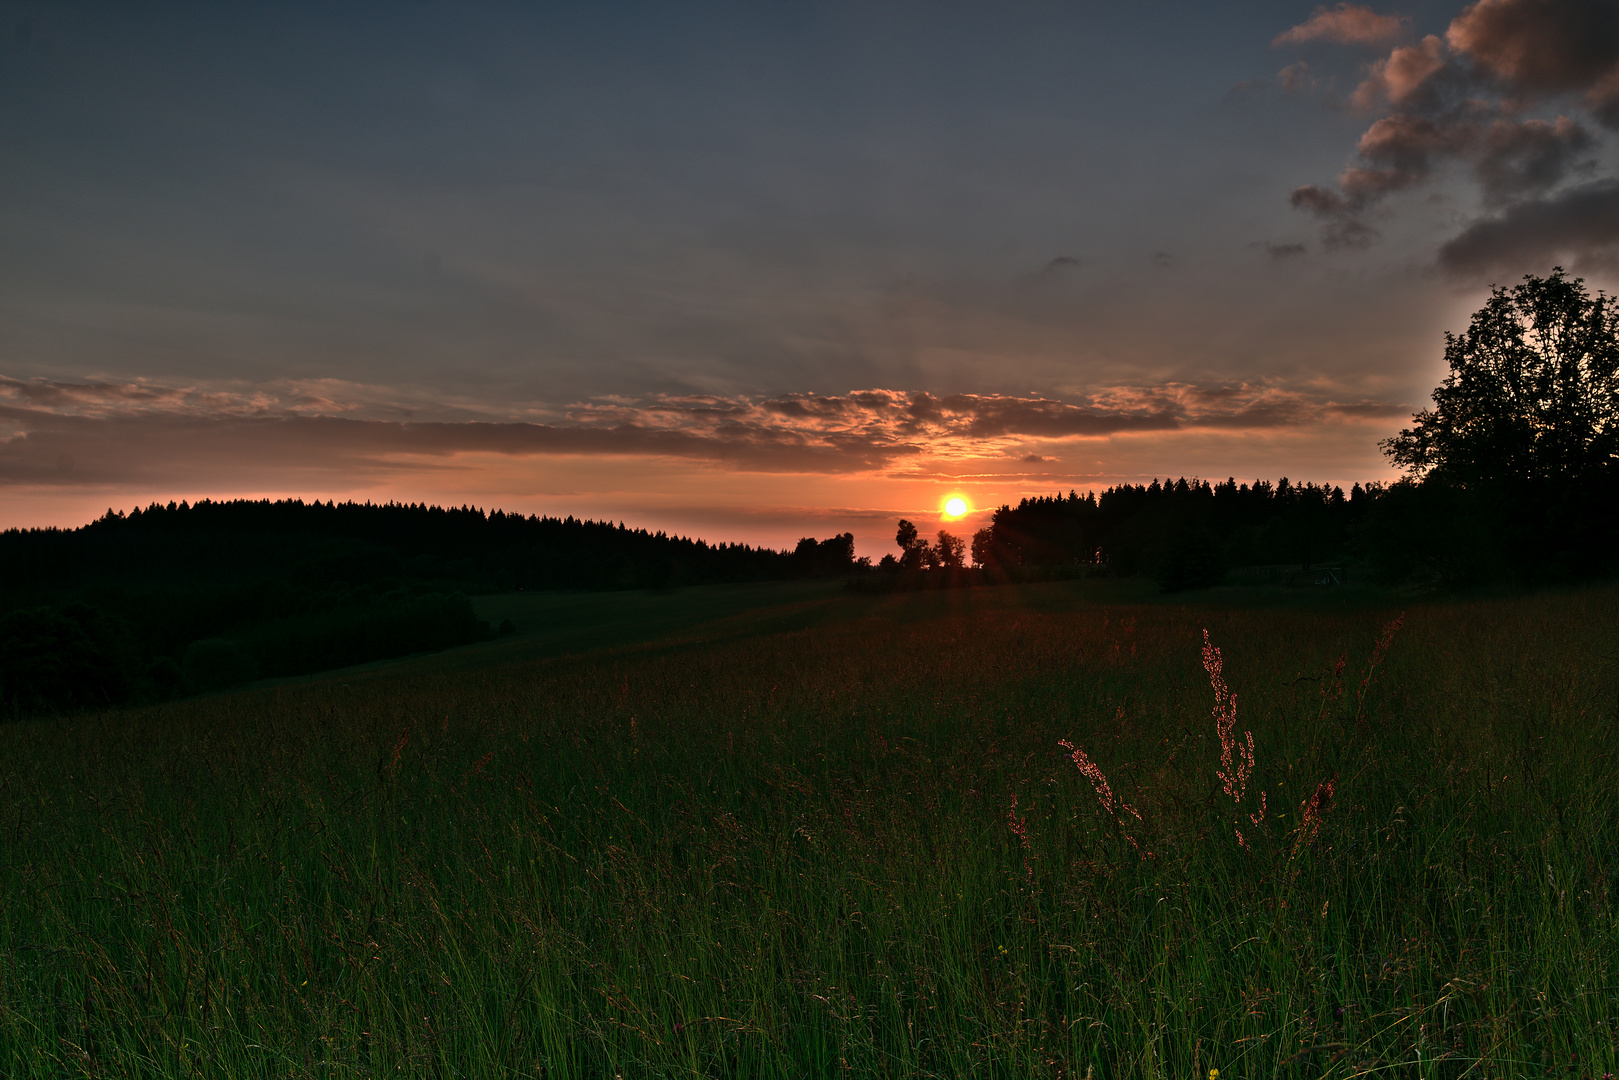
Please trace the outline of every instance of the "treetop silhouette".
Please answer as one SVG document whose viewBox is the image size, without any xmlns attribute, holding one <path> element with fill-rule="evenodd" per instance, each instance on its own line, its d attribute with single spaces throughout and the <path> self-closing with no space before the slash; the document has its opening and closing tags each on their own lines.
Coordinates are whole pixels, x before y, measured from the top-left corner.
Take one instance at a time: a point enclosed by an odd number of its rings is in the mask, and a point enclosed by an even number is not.
<svg viewBox="0 0 1619 1080">
<path fill-rule="evenodd" d="M 1575 482 L 1611 468 L 1619 457 L 1619 307 L 1611 296 L 1589 294 L 1580 278 L 1569 279 L 1559 266 L 1546 279 L 1529 276 L 1512 288 L 1496 287 L 1462 336 L 1447 333 L 1445 357 L 1450 373 L 1433 393 L 1434 407 L 1416 413 L 1413 425 L 1379 444 L 1386 454 L 1416 477 L 1427 477 L 1461 486 Z"/>
</svg>

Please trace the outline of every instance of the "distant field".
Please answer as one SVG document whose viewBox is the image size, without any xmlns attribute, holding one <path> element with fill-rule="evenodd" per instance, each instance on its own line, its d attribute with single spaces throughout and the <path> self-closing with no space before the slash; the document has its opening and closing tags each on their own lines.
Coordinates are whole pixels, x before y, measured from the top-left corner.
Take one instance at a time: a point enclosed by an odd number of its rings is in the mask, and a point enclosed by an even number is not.
<svg viewBox="0 0 1619 1080">
<path fill-rule="evenodd" d="M 1599 1076 L 1619 1069 L 1619 759 L 1619 588 L 1434 601 L 1360 589 L 1231 589 L 1163 598 L 1138 581 L 1097 581 L 858 597 L 823 583 L 720 587 L 655 594 L 519 594 L 479 599 L 479 618 L 515 624 L 510 636 L 463 648 L 140 710 L 0 726 L 0 1075 L 265 1077 L 1028 1076 L 1100 1077 Z M 1206 628 L 1236 707 L 1224 747 L 1203 651 Z"/>
</svg>

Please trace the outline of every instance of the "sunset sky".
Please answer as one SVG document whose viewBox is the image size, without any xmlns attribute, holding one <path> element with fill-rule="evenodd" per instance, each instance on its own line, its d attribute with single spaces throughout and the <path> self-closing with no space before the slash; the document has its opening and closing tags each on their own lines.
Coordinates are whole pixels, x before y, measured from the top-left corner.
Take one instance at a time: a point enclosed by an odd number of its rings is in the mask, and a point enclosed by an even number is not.
<svg viewBox="0 0 1619 1080">
<path fill-rule="evenodd" d="M 1393 478 L 1375 444 L 1405 424 L 1443 374 L 1444 331 L 1461 331 L 1489 289 L 1563 264 L 1596 288 L 1619 289 L 1619 5 L 1610 0 L 1509 0 L 1320 8 L 1310 3 L 708 4 L 455 5 L 434 1 L 385 5 L 0 5 L 0 526 L 69 525 L 155 500 L 275 496 L 421 501 L 613 519 L 708 538 L 780 545 L 851 530 L 863 555 L 890 551 L 897 516 L 931 526 L 950 493 L 974 506 L 964 529 L 1020 496 L 1185 475 L 1351 482 Z"/>
</svg>

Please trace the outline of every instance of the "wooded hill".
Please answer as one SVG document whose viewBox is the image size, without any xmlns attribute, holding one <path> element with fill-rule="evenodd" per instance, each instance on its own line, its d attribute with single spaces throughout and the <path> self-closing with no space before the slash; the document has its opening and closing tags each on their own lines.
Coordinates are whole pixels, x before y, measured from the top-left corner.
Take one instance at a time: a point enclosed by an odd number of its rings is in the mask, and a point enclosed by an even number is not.
<svg viewBox="0 0 1619 1080">
<path fill-rule="evenodd" d="M 406 504 L 307 503 L 289 500 L 181 503 L 107 515 L 79 529 L 10 530 L 0 534 L 0 710 L 11 713 L 155 700 L 265 677 L 299 674 L 470 642 L 499 631 L 478 621 L 465 594 L 526 589 L 597 589 L 652 588 L 846 573 L 853 565 L 853 535 L 802 541 L 794 552 L 696 540 L 605 522 Z"/>
</svg>

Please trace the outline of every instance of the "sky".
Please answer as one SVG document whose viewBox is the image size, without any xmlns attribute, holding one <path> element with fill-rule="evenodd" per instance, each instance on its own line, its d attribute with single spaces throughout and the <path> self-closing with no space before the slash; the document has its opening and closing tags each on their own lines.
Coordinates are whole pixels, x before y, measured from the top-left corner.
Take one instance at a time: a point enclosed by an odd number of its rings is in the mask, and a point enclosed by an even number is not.
<svg viewBox="0 0 1619 1080">
<path fill-rule="evenodd" d="M 959 534 L 1024 496 L 1177 476 L 1352 483 L 1396 478 L 1376 444 L 1407 424 L 1444 375 L 1444 333 L 1462 331 L 1491 288 L 1563 266 L 1596 289 L 1619 290 L 1619 7 L 1610 0 L 1511 0 L 1393 5 L 1250 3 L 447 4 L 0 4 L 0 527 L 69 526 L 157 500 L 281 497 L 423 502 L 600 518 L 706 538 L 777 546 L 851 530 L 861 554 L 883 555 L 902 515 L 930 529 L 951 494 L 972 506 Z"/>
</svg>

